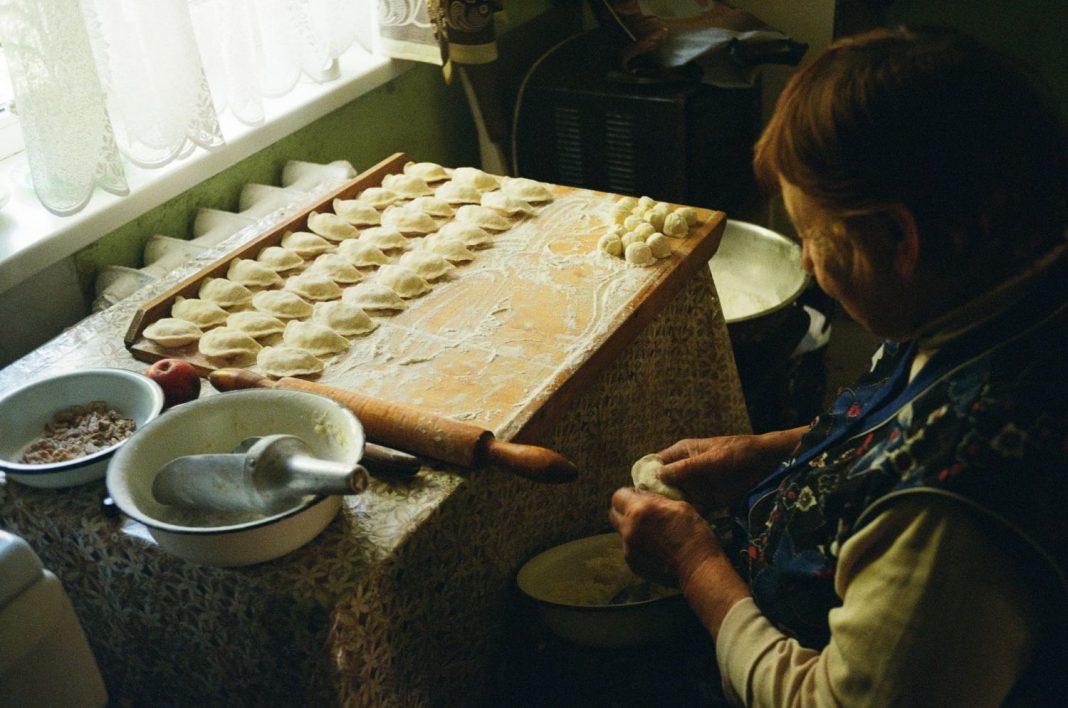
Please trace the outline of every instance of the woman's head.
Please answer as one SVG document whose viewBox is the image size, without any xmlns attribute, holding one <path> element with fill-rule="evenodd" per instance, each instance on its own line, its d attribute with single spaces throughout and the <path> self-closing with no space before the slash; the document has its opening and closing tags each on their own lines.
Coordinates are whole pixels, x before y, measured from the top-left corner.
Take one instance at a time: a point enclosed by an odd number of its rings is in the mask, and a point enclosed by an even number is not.
<svg viewBox="0 0 1068 708">
<path fill-rule="evenodd" d="M 1065 238 L 1068 221 L 1068 140 L 1056 112 L 1023 72 L 1010 61 L 961 34 L 938 28 L 879 30 L 839 40 L 795 74 L 780 97 L 776 110 L 756 148 L 755 165 L 759 179 L 770 185 L 790 184 L 806 197 L 810 225 L 826 234 L 850 234 L 855 246 L 878 258 L 880 253 L 892 253 L 901 215 L 907 213 L 919 235 L 918 266 L 928 273 L 968 272 L 979 282 L 999 278 Z"/>
</svg>

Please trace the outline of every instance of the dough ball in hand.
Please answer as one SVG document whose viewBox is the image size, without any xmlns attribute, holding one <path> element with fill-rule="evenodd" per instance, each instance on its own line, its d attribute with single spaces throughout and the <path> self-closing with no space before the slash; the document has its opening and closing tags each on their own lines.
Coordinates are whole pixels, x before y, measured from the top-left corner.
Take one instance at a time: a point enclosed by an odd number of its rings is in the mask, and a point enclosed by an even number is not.
<svg viewBox="0 0 1068 708">
<path fill-rule="evenodd" d="M 644 456 L 635 462 L 632 468 L 632 477 L 633 483 L 636 488 L 655 492 L 674 500 L 683 500 L 683 494 L 678 488 L 664 483 L 659 479 L 659 470 L 665 465 L 660 457 L 654 453 Z"/>
</svg>

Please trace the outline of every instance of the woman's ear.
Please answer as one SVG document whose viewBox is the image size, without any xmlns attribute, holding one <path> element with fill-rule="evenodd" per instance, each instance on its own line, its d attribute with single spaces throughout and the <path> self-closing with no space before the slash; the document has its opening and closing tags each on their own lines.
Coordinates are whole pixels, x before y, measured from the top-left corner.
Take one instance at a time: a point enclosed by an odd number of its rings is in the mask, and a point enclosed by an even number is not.
<svg viewBox="0 0 1068 708">
<path fill-rule="evenodd" d="M 893 259 L 895 273 L 900 277 L 906 279 L 912 277 L 918 269 L 921 248 L 916 221 L 910 210 L 901 205 L 889 208 L 889 215 L 897 231 Z"/>
</svg>

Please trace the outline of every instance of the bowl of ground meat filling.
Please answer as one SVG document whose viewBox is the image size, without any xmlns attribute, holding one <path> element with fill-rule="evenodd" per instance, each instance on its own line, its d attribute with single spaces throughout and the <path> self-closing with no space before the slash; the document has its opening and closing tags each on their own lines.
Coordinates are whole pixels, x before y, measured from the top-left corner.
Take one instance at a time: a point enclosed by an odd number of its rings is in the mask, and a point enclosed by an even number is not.
<svg viewBox="0 0 1068 708">
<path fill-rule="evenodd" d="M 0 398 L 0 468 L 9 479 L 34 487 L 57 488 L 82 484 L 104 478 L 110 460 L 119 447 L 140 427 L 159 415 L 164 403 L 162 388 L 143 374 L 121 369 L 99 368 L 64 373 L 30 383 Z"/>
</svg>

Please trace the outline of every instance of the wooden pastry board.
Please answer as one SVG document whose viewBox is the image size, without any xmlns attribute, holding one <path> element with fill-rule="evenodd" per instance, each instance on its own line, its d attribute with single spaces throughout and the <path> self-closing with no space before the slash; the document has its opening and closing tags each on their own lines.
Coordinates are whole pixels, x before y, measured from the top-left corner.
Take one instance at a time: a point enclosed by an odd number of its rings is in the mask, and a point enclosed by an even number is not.
<svg viewBox="0 0 1068 708">
<path fill-rule="evenodd" d="M 483 426 L 505 439 L 534 439 L 544 421 L 554 420 L 568 400 L 613 360 L 709 260 L 718 248 L 726 217 L 722 212 L 698 209 L 699 220 L 685 239 L 672 239 L 673 255 L 642 268 L 599 252 L 595 245 L 610 223 L 609 209 L 620 195 L 549 185 L 557 197 L 497 237 L 489 248 L 477 250 L 474 261 L 459 265 L 427 294 L 409 301 L 407 310 L 391 316 L 374 316 L 380 326 L 368 336 L 350 338 L 352 346 L 346 353 L 327 359 L 327 369 L 311 380 L 384 400 L 424 407 L 436 413 Z M 135 358 L 149 363 L 165 357 L 186 358 L 204 374 L 218 367 L 241 366 L 255 370 L 254 361 L 209 360 L 190 346 L 168 350 L 141 336 L 146 326 L 168 315 L 176 296 L 195 297 L 204 277 L 224 277 L 233 258 L 253 258 L 265 247 L 278 244 L 287 231 L 305 230 L 308 213 L 332 211 L 333 198 L 352 199 L 367 187 L 379 185 L 385 175 L 401 172 L 409 157 L 399 152 L 369 169 L 310 208 L 224 256 L 143 305 L 134 316 L 124 340 Z"/>
</svg>

